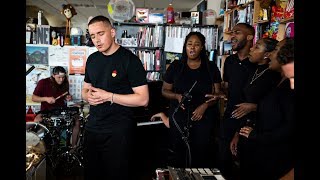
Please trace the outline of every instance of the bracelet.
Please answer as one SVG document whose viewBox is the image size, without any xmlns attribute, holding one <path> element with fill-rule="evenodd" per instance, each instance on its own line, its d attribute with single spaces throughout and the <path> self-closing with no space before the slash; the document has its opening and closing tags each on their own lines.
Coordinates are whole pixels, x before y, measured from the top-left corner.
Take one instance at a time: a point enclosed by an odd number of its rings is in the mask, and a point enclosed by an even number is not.
<svg viewBox="0 0 320 180">
<path fill-rule="evenodd" d="M 111 102 L 110 100 L 110 105 L 114 104 L 113 103 L 114 92 L 113 94 L 112 92 Z"/>
</svg>

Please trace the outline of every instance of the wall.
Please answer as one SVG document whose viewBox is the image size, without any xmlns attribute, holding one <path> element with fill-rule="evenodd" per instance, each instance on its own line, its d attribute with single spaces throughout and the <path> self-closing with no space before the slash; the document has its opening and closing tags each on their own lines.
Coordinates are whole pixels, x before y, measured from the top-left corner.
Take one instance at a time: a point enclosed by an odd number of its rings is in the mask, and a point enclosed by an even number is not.
<svg viewBox="0 0 320 180">
<path fill-rule="evenodd" d="M 213 9 L 217 14 L 218 15 L 219 15 L 220 9 L 220 5 L 222 0 L 207 0 L 207 9 Z"/>
<path fill-rule="evenodd" d="M 220 11 L 220 5 L 222 0 L 207 0 L 207 9 L 213 9 L 217 14 L 218 15 Z M 191 11 L 197 11 L 197 5 L 199 5 L 203 0 L 201 1 L 195 6 L 194 7 L 189 10 Z"/>
</svg>

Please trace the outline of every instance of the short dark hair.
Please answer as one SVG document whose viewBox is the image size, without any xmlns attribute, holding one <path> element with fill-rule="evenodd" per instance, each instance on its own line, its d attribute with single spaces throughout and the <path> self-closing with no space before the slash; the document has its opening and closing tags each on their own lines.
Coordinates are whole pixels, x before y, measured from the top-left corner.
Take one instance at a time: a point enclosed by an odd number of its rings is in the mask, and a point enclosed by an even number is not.
<svg viewBox="0 0 320 180">
<path fill-rule="evenodd" d="M 66 74 L 66 72 L 65 68 L 64 68 L 61 66 L 57 66 L 53 68 L 52 73 L 54 75 L 58 75 L 56 74 L 62 73 Z"/>
<path fill-rule="evenodd" d="M 88 22 L 88 26 L 94 23 L 99 22 L 105 22 L 107 24 L 112 26 L 111 22 L 107 17 L 100 15 L 94 17 Z"/>
<path fill-rule="evenodd" d="M 265 50 L 266 52 L 270 52 L 274 50 L 278 42 L 278 40 L 268 37 L 260 39 L 265 43 Z"/>
<path fill-rule="evenodd" d="M 279 50 L 277 54 L 277 59 L 280 64 L 283 65 L 294 61 L 294 39 L 292 38 L 287 37 L 283 40 L 285 41 L 284 44 Z"/>
<path fill-rule="evenodd" d="M 253 35 L 254 37 L 255 33 L 255 30 L 253 26 L 249 24 L 245 23 L 237 23 L 236 26 L 241 25 L 239 26 L 244 26 L 246 30 L 247 28 L 249 35 Z"/>
</svg>

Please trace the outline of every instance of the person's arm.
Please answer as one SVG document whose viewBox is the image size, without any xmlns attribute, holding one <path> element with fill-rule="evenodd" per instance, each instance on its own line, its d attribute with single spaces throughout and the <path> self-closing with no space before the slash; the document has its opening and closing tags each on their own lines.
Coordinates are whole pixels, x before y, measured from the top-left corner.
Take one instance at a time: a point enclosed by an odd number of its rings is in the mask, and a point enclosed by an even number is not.
<svg viewBox="0 0 320 180">
<path fill-rule="evenodd" d="M 169 121 L 169 117 L 164 114 L 166 113 L 161 112 L 160 113 L 154 114 L 150 119 L 151 121 L 155 121 L 157 117 L 161 119 L 167 128 L 170 128 Z"/>
<path fill-rule="evenodd" d="M 109 101 L 112 103 L 116 103 L 121 105 L 130 107 L 147 106 L 149 101 L 149 98 L 148 85 L 143 85 L 136 87 L 132 88 L 132 89 L 134 93 L 132 94 L 118 94 L 106 91 L 102 89 L 93 87 L 88 84 L 87 83 L 87 88 L 83 88 L 83 98 L 88 101 L 90 105 L 96 105 Z"/>
<path fill-rule="evenodd" d="M 257 109 L 257 104 L 253 103 L 248 103 L 244 102 L 246 103 L 241 103 L 234 106 L 238 107 L 232 112 L 232 118 L 239 119 L 243 117 L 251 112 L 256 111 Z"/>
<path fill-rule="evenodd" d="M 32 100 L 33 102 L 37 102 L 41 103 L 42 102 L 46 102 L 50 104 L 56 103 L 55 102 L 55 98 L 53 97 L 41 97 L 33 94 L 32 96 Z"/>
<path fill-rule="evenodd" d="M 228 94 L 228 82 L 224 81 L 221 83 L 221 91 L 220 95 L 221 93 L 221 98 L 225 99 L 226 100 L 227 100 Z"/>
<path fill-rule="evenodd" d="M 210 101 L 206 101 L 200 105 L 193 111 L 191 119 L 192 120 L 194 121 L 201 120 L 203 115 L 207 109 L 208 107 L 212 106 L 217 102 L 217 98 L 214 98 L 210 99 Z M 212 86 L 212 92 L 211 92 L 214 96 L 215 92 L 215 87 L 218 87 L 214 85 L 218 83 L 214 83 Z M 207 95 L 204 96 L 208 97 Z"/>
<path fill-rule="evenodd" d="M 88 83 L 84 81 L 83 84 L 82 90 L 81 95 L 82 93 L 82 99 L 86 101 L 88 101 L 88 95 L 91 85 L 92 87 L 91 83 Z"/>
<path fill-rule="evenodd" d="M 149 102 L 149 94 L 148 85 L 143 85 L 141 86 L 140 86 L 132 88 L 134 93 L 132 94 L 118 94 L 112 93 L 113 95 L 113 99 L 110 99 L 115 103 L 120 104 L 124 106 L 134 107 L 141 106 L 147 106 Z M 111 97 L 112 98 L 112 94 Z"/>
<path fill-rule="evenodd" d="M 173 87 L 173 84 L 170 84 L 164 81 L 163 80 L 162 91 L 162 95 L 168 99 L 173 100 L 178 100 L 178 102 L 180 102 L 182 98 L 182 95 L 180 94 L 175 93 L 172 91 Z"/>
<path fill-rule="evenodd" d="M 221 83 L 214 83 L 214 87 L 213 92 L 212 94 L 206 94 L 205 97 L 209 99 L 205 102 L 207 103 L 214 102 L 216 102 L 219 98 L 223 97 L 223 95 L 221 89 Z M 215 103 L 211 103 L 213 104 Z"/>
</svg>

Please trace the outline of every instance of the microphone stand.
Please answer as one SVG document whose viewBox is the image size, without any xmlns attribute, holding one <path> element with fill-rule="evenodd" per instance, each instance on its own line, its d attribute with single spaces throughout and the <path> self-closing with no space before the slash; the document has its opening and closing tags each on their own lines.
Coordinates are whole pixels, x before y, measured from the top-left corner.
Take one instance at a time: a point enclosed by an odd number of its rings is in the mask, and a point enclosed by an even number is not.
<svg viewBox="0 0 320 180">
<path fill-rule="evenodd" d="M 190 161 L 186 161 L 186 167 L 190 167 L 191 165 L 191 155 L 190 146 L 188 141 L 189 133 L 189 120 L 187 120 L 187 123 L 185 128 L 186 132 L 185 133 L 183 132 L 178 124 L 175 119 L 175 115 L 176 113 L 186 100 L 189 101 L 193 98 L 192 97 L 190 94 L 195 85 L 196 85 L 197 81 L 195 81 L 191 88 L 186 92 L 182 95 L 182 98 L 180 102 L 173 112 L 172 117 L 174 123 L 176 127 L 180 133 L 182 137 L 182 139 L 185 143 L 187 147 L 187 153 L 189 158 L 187 159 Z M 188 117 L 189 115 L 189 108 L 188 110 Z"/>
</svg>

